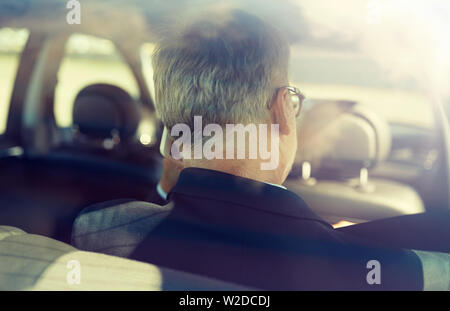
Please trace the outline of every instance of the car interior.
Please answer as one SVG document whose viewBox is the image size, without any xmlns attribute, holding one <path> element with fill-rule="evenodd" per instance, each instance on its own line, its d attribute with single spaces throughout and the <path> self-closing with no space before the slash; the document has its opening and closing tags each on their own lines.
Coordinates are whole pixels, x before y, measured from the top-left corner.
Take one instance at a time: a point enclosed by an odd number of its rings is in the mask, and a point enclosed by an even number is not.
<svg viewBox="0 0 450 311">
<path fill-rule="evenodd" d="M 297 155 L 298 168 L 293 171 L 290 179 L 286 182 L 286 186 L 301 195 L 312 209 L 332 224 L 343 220 L 356 223 L 401 215 L 419 213 L 424 211 L 424 205 L 418 193 L 409 185 L 385 178 L 371 177 L 373 169 L 387 158 L 391 150 L 391 133 L 388 123 L 378 115 L 361 105 L 354 102 L 338 101 L 334 102 L 320 102 L 304 114 L 304 118 L 299 127 L 299 151 Z"/>
<path fill-rule="evenodd" d="M 117 9 L 96 3 L 90 10 L 101 13 L 92 21 L 86 15 L 82 24 L 73 27 L 50 16 L 48 8 L 56 6 L 52 1 L 42 7 L 27 1 L 8 2 L 10 6 L 0 11 L 0 68 L 4 67 L 4 75 L 0 74 L 0 220 L 0 250 L 14 254 L 2 263 L 24 277 L 9 276 L 0 267 L 0 290 L 71 288 L 58 274 L 65 266 L 68 256 L 90 262 L 89 269 L 97 269 L 101 262 L 106 263 L 100 275 L 116 275 L 121 278 L 121 288 L 110 284 L 100 287 L 84 284 L 86 290 L 107 289 L 157 290 L 164 289 L 246 289 L 240 286 L 125 259 L 132 249 L 97 252 L 98 247 L 86 244 L 79 236 L 89 231 L 88 221 L 83 221 L 82 209 L 97 203 L 122 199 L 145 201 L 150 191 L 158 182 L 163 169 L 159 147 L 163 127 L 155 111 L 150 56 L 156 39 L 153 31 L 162 25 L 163 14 L 146 11 L 146 5 L 137 10 L 132 4 L 119 14 L 119 18 L 139 16 L 127 26 L 117 26 Z M 308 76 L 308 67 L 316 62 L 332 71 L 341 72 L 342 63 L 354 61 L 340 54 L 330 37 L 315 39 L 310 35 L 304 44 L 292 43 L 296 65 L 291 67 L 293 80 L 307 97 L 298 128 L 298 150 L 294 166 L 284 186 L 302 197 L 316 214 L 332 225 L 344 221 L 348 224 L 362 223 L 391 217 L 449 208 L 449 139 L 448 125 L 443 108 L 430 98 L 424 98 L 416 114 L 430 116 L 427 124 L 417 125 L 412 117 L 400 115 L 394 106 L 409 103 L 400 84 L 384 88 L 365 85 L 361 76 L 380 76 L 374 69 L 361 74 L 355 73 L 354 81 L 345 81 L 345 77 L 329 75 L 326 81 L 312 74 Z M 39 255 L 46 258 L 38 265 L 29 263 L 24 257 L 33 256 L 25 244 L 42 246 L 47 249 Z M 321 50 L 328 51 L 316 59 L 305 57 L 309 48 L 323 43 Z M 50 14 L 65 16 L 64 4 Z M 143 237 L 130 234 L 130 239 L 137 243 Z M 370 97 L 377 98 L 380 106 L 371 104 Z M 149 230 L 156 224 L 146 224 Z M 122 275 L 113 273 L 120 270 Z"/>
</svg>

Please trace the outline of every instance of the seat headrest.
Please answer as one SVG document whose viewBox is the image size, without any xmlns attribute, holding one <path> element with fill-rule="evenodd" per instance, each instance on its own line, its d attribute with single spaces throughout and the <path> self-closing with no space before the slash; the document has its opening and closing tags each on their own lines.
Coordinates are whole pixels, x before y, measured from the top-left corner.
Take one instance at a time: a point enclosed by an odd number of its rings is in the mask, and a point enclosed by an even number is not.
<svg viewBox="0 0 450 311">
<path fill-rule="evenodd" d="M 91 138 L 110 138 L 114 132 L 122 139 L 128 139 L 134 135 L 138 126 L 140 118 L 139 106 L 126 91 L 116 86 L 107 84 L 94 84 L 86 87 L 79 92 L 75 100 L 73 108 L 73 124 L 78 127 L 79 132 Z"/>
<path fill-rule="evenodd" d="M 388 123 L 381 116 L 360 104 L 348 101 L 315 101 L 311 109 L 305 113 L 300 121 L 299 132 L 299 148 L 296 160 L 296 164 L 302 163 L 306 161 L 311 164 L 311 170 L 317 174 L 321 172 L 336 173 L 343 177 L 357 177 L 361 168 L 372 168 L 387 157 L 391 147 L 391 135 Z"/>
</svg>

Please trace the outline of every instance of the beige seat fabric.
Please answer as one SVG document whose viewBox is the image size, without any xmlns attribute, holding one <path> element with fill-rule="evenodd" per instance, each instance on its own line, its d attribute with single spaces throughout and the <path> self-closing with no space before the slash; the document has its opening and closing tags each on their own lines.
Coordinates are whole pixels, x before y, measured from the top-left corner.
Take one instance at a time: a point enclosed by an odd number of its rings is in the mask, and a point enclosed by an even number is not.
<svg viewBox="0 0 450 311">
<path fill-rule="evenodd" d="M 43 236 L 28 234 L 21 230 L 13 227 L 0 226 L 0 290 L 142 290 L 240 290 L 245 289 L 238 286 L 169 269 L 162 268 L 149 264 L 97 253 L 80 251 L 69 245 Z"/>
<path fill-rule="evenodd" d="M 316 214 L 332 224 L 344 220 L 357 223 L 402 215 L 420 213 L 425 210 L 422 200 L 415 190 L 408 185 L 386 179 L 371 177 L 371 170 L 388 157 L 391 147 L 391 135 L 389 126 L 386 120 L 363 105 L 350 102 L 334 101 L 319 102 L 304 114 L 299 127 L 299 150 L 296 161 L 297 173 L 291 176 L 284 184 L 288 189 L 300 195 Z"/>
</svg>

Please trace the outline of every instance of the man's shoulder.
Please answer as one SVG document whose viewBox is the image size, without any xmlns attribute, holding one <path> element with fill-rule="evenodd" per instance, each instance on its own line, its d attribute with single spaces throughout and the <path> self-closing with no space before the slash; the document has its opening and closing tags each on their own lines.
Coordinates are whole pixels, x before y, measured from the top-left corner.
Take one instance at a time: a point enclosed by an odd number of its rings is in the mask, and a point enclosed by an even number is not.
<svg viewBox="0 0 450 311">
<path fill-rule="evenodd" d="M 100 252 L 123 257 L 127 257 L 144 238 L 151 231 L 167 216 L 172 208 L 170 204 L 162 206 L 147 202 L 130 199 L 119 199 L 95 204 L 86 208 L 79 214 L 74 223 L 72 234 L 72 244 L 82 250 Z"/>
</svg>

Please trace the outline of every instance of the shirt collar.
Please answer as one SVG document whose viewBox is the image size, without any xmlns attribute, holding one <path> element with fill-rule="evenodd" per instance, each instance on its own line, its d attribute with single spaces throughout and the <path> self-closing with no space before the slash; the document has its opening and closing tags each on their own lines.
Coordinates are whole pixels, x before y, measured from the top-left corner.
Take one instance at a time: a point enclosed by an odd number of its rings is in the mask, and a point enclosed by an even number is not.
<svg viewBox="0 0 450 311">
<path fill-rule="evenodd" d="M 169 194 L 169 201 L 172 194 L 176 194 L 213 200 L 218 200 L 246 206 L 254 209 L 287 216 L 315 220 L 328 224 L 313 213 L 305 202 L 299 196 L 282 186 L 262 182 L 213 170 L 197 168 L 185 168 L 181 172 L 177 183 Z"/>
<path fill-rule="evenodd" d="M 271 183 L 267 182 L 265 182 L 266 184 L 277 187 L 281 188 L 285 190 L 287 190 L 287 188 L 285 186 L 278 184 Z"/>
<path fill-rule="evenodd" d="M 168 194 L 163 190 L 161 185 L 162 184 L 158 183 L 156 189 L 158 194 L 163 200 L 167 200 L 167 198 Z"/>
</svg>

